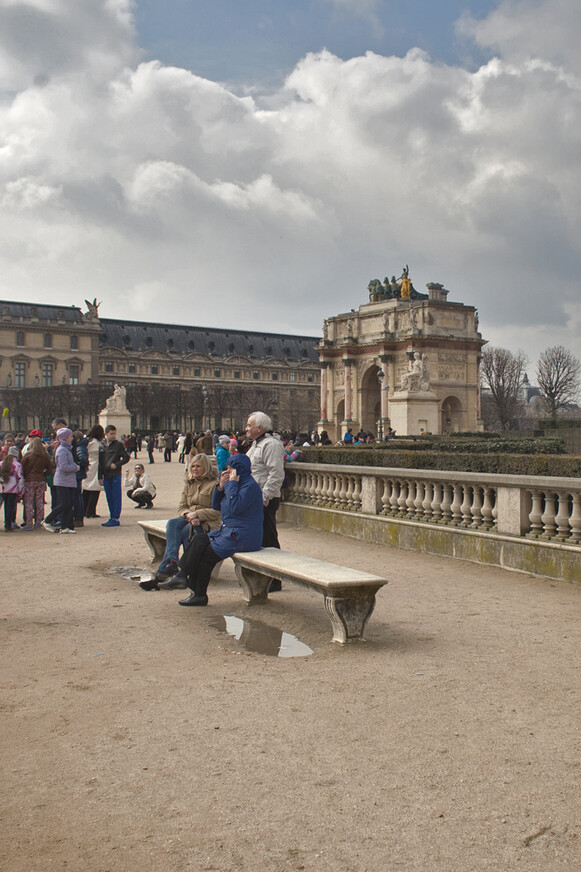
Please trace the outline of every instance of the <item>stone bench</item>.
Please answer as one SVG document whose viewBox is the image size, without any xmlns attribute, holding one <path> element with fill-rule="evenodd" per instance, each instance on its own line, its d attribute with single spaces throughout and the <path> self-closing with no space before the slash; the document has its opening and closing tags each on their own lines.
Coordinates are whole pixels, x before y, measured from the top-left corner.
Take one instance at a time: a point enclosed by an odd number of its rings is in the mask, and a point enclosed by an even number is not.
<svg viewBox="0 0 581 872">
<path fill-rule="evenodd" d="M 297 584 L 323 594 L 326 611 L 332 623 L 334 641 L 341 643 L 364 638 L 364 629 L 374 609 L 376 592 L 388 582 L 384 578 L 317 559 L 273 548 L 268 548 L 255 552 L 240 552 L 232 556 L 237 576 L 248 604 L 266 603 L 272 578 L 288 583 Z M 138 521 L 155 561 L 160 561 L 165 550 L 165 533 L 166 521 Z"/>
<path fill-rule="evenodd" d="M 282 582 L 297 584 L 318 592 L 324 596 L 325 608 L 332 624 L 333 640 L 342 644 L 357 639 L 363 639 L 365 626 L 375 607 L 375 595 L 382 586 L 388 583 L 384 578 L 317 559 L 273 548 L 266 548 L 256 552 L 241 552 L 233 555 L 237 575 L 243 590 L 246 601 L 250 604 L 266 602 L 271 579 L 276 578 Z"/>
</svg>

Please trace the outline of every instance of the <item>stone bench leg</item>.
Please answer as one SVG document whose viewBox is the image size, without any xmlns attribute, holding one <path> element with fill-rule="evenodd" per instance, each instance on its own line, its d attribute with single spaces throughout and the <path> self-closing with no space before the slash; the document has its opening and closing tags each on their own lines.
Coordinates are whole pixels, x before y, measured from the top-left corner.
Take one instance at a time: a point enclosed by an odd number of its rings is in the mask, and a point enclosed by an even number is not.
<svg viewBox="0 0 581 872">
<path fill-rule="evenodd" d="M 151 532 L 144 529 L 144 535 L 152 555 L 152 562 L 160 562 L 165 552 L 166 544 L 166 539 Z"/>
<path fill-rule="evenodd" d="M 333 641 L 343 644 L 353 640 L 364 640 L 364 632 L 365 626 L 375 607 L 375 594 L 371 593 L 351 597 L 347 596 L 324 595 L 325 607 L 331 621 L 333 629 Z"/>
<path fill-rule="evenodd" d="M 245 599 L 248 604 L 255 604 L 267 602 L 267 596 L 271 581 L 271 576 L 267 576 L 236 564 L 236 574 L 242 588 Z"/>
</svg>

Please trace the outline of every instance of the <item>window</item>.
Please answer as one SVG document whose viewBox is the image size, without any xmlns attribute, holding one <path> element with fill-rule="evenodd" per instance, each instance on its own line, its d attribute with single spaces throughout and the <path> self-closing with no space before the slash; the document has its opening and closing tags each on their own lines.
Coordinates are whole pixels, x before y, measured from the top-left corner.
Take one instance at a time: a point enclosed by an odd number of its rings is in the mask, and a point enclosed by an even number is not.
<svg viewBox="0 0 581 872">
<path fill-rule="evenodd" d="M 78 350 L 79 345 L 78 344 L 78 336 L 74 335 L 70 335 L 70 349 L 73 350 Z"/>
<path fill-rule="evenodd" d="M 272 372 L 272 380 L 274 381 L 278 381 L 278 373 L 276 372 Z"/>
<path fill-rule="evenodd" d="M 174 366 L 173 369 L 173 375 L 175 376 L 179 376 L 180 372 L 179 368 L 178 366 Z"/>
<path fill-rule="evenodd" d="M 44 347 L 47 348 L 52 348 L 52 335 L 50 334 L 44 334 Z"/>
<path fill-rule="evenodd" d="M 129 363 L 128 366 L 128 372 L 134 374 L 136 371 L 136 367 L 135 363 Z"/>
<path fill-rule="evenodd" d="M 69 365 L 69 384 L 74 385 L 79 385 L 79 365 Z"/>
<path fill-rule="evenodd" d="M 307 378 L 307 380 L 309 383 L 313 383 L 314 379 L 314 375 L 312 373 L 308 373 Z"/>
<path fill-rule="evenodd" d="M 220 378 L 221 376 L 221 371 L 219 368 L 215 368 L 217 369 L 214 369 L 214 377 L 216 378 Z"/>
<path fill-rule="evenodd" d="M 105 362 L 104 369 L 105 367 L 105 372 L 109 373 L 113 372 L 113 363 L 111 362 Z"/>
<path fill-rule="evenodd" d="M 253 371 L 253 379 L 258 380 L 259 378 L 259 371 L 255 371 L 257 370 Z"/>
<path fill-rule="evenodd" d="M 25 387 L 25 374 L 26 364 L 23 362 L 16 362 L 14 367 L 15 371 L 15 387 L 20 388 Z"/>
<path fill-rule="evenodd" d="M 158 374 L 159 370 L 158 365 L 152 365 L 151 368 L 151 374 L 156 375 Z"/>
<path fill-rule="evenodd" d="M 296 382 L 296 373 L 294 372 L 290 372 L 289 375 L 289 380 L 292 382 Z"/>
<path fill-rule="evenodd" d="M 53 385 L 53 365 L 49 363 L 43 363 L 42 366 L 42 387 L 49 387 Z"/>
<path fill-rule="evenodd" d="M 23 331 L 17 331 L 16 336 L 16 345 L 21 347 L 25 345 L 25 335 Z"/>
<path fill-rule="evenodd" d="M 194 377 L 200 377 L 201 375 L 201 368 L 199 367 L 194 367 Z"/>
<path fill-rule="evenodd" d="M 236 379 L 240 379 L 241 375 L 241 374 L 240 370 L 234 370 L 234 378 Z"/>
</svg>

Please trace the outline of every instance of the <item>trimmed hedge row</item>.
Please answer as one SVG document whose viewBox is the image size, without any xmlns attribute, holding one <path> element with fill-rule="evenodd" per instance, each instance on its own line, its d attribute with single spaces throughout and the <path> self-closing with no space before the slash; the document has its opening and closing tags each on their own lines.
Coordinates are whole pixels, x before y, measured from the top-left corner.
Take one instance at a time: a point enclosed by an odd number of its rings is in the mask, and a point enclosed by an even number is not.
<svg viewBox="0 0 581 872">
<path fill-rule="evenodd" d="M 387 443 L 382 445 L 356 446 L 351 450 L 381 450 L 398 451 L 403 450 L 416 452 L 429 450 L 448 453 L 503 454 L 529 454 L 533 455 L 544 454 L 567 454 L 564 441 L 559 437 L 516 437 L 507 439 L 500 437 L 496 434 L 489 434 L 495 438 L 462 438 L 457 435 L 453 437 L 419 437 L 415 439 L 400 438 L 391 440 Z"/>
<path fill-rule="evenodd" d="M 314 463 L 397 468 L 398 469 L 430 469 L 444 471 L 472 472 L 494 474 L 511 474 L 562 477 L 581 477 L 581 457 L 545 454 L 485 453 L 448 452 L 429 450 L 420 451 L 402 446 L 393 451 L 390 443 L 384 447 L 377 446 L 345 448 L 331 447 L 314 447 L 301 449 L 300 462 Z"/>
</svg>

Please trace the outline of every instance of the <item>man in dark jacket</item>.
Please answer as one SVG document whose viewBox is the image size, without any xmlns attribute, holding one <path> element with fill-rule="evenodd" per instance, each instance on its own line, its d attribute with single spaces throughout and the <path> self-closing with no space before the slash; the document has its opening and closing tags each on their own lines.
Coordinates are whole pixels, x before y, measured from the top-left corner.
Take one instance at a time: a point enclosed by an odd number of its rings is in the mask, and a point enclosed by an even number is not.
<svg viewBox="0 0 581 872">
<path fill-rule="evenodd" d="M 105 429 L 105 467 L 103 483 L 110 514 L 110 519 L 101 525 L 105 527 L 118 527 L 120 523 L 120 518 L 122 503 L 121 468 L 131 459 L 121 442 L 116 439 L 117 431 L 115 425 L 108 425 Z"/>
</svg>

